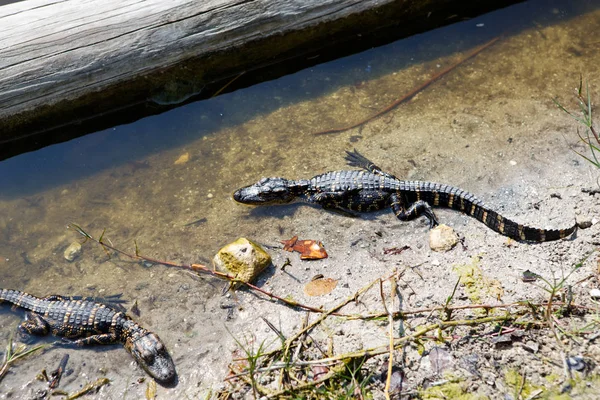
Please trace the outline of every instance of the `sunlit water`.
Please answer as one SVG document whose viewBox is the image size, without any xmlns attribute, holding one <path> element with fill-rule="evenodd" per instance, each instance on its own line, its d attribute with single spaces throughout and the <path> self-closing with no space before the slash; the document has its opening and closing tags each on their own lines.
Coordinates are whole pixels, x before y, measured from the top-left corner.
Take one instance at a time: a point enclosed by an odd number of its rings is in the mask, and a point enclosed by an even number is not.
<svg viewBox="0 0 600 400">
<path fill-rule="evenodd" d="M 221 311 L 206 306 L 208 299 L 219 299 L 222 284 L 158 266 L 145 266 L 122 257 L 109 258 L 102 249 L 89 242 L 84 244 L 82 254 L 73 262 L 66 261 L 62 253 L 71 243 L 82 239 L 66 225 L 73 221 L 97 237 L 103 232 L 117 246 L 134 253 L 134 239 L 144 255 L 181 263 L 208 262 L 220 247 L 242 235 L 273 244 L 312 224 L 318 237 L 318 212 L 301 221 L 290 208 L 254 210 L 233 203 L 230 192 L 269 174 L 293 178 L 308 177 L 326 170 L 343 168 L 343 151 L 355 147 L 376 161 L 415 178 L 453 179 L 454 184 L 470 183 L 473 188 L 486 188 L 490 181 L 485 181 L 487 161 L 499 152 L 510 153 L 503 147 L 530 118 L 541 119 L 530 100 L 542 98 L 545 105 L 556 95 L 568 98 L 581 73 L 589 76 L 592 88 L 597 88 L 600 43 L 593 33 L 599 30 L 598 1 L 533 1 L 324 64 L 269 82 L 188 105 L 126 126 L 120 126 L 0 162 L 0 285 L 43 296 L 51 294 L 98 296 L 121 292 L 130 303 L 137 299 L 142 311 L 141 322 L 161 335 L 171 347 L 183 378 L 178 390 L 191 394 L 198 381 L 211 375 L 205 371 L 190 373 L 197 360 L 210 369 L 203 357 L 212 351 L 228 357 L 217 337 L 206 337 L 212 326 L 223 332 Z M 374 113 L 477 46 L 503 34 L 503 40 L 418 95 L 416 99 L 366 126 L 331 136 L 315 136 L 311 133 L 355 122 Z M 90 350 L 71 352 L 77 373 L 87 374 L 87 379 L 72 377 L 70 391 L 101 373 L 94 365 L 97 356 L 103 372 L 117 381 L 111 387 L 117 399 L 129 382 L 143 375 L 119 349 L 97 353 Z M 0 385 L 0 392 L 16 390 L 43 368 L 53 369 L 63 353 L 51 352 L 40 357 L 39 364 L 23 363 L 18 375 L 8 375 Z M 15 330 L 21 316 L 4 307 L 0 310 L 0 349 Z M 501 172 L 494 175 L 500 183 L 509 179 Z M 503 114 L 485 111 L 505 107 Z M 508 113 L 519 120 L 501 120 Z"/>
</svg>

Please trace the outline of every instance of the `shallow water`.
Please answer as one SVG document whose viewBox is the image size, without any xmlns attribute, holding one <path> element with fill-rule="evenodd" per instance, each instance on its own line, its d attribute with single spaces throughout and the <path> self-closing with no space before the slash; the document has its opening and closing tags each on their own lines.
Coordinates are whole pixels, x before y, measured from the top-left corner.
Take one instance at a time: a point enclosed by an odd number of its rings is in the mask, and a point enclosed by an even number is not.
<svg viewBox="0 0 600 400">
<path fill-rule="evenodd" d="M 243 235 L 270 246 L 297 233 L 326 241 L 329 253 L 347 253 L 353 226 L 367 227 L 374 218 L 397 224 L 388 214 L 355 223 L 304 206 L 254 209 L 235 204 L 229 196 L 235 189 L 266 176 L 305 177 L 344 167 L 343 151 L 355 148 L 400 177 L 445 181 L 498 200 L 497 205 L 518 210 L 519 196 L 533 196 L 526 185 L 540 180 L 546 186 L 566 187 L 573 179 L 589 180 L 577 158 L 561 148 L 572 123 L 553 106 L 552 97 L 568 102 L 581 74 L 589 79 L 591 92 L 599 94 L 600 41 L 594 34 L 600 27 L 599 1 L 532 1 L 318 66 L 272 81 L 189 105 L 124 126 L 120 126 L 0 162 L 0 285 L 42 296 L 51 294 L 97 296 L 120 293 L 130 302 L 137 300 L 141 310 L 140 323 L 161 335 L 179 367 L 180 382 L 176 389 L 159 389 L 192 396 L 220 383 L 232 348 L 224 327 L 230 300 L 221 300 L 221 282 L 166 267 L 142 265 L 122 257 L 110 256 L 92 242 L 84 243 L 82 254 L 72 263 L 63 258 L 64 249 L 81 238 L 66 226 L 73 221 L 97 237 L 106 229 L 105 237 L 116 246 L 134 252 L 135 241 L 144 255 L 180 263 L 208 263 L 219 248 Z M 73 374 L 63 381 L 64 390 L 72 391 L 103 375 L 114 381 L 100 393 L 107 398 L 138 397 L 146 387 L 136 381 L 145 375 L 121 348 L 113 347 L 104 351 L 86 350 L 70 351 Z M 440 79 L 409 102 L 362 127 L 327 136 L 313 136 L 315 132 L 352 123 L 378 111 L 476 47 L 500 35 L 499 42 Z M 0 398 L 32 392 L 43 386 L 33 378 L 41 369 L 54 370 L 64 351 L 53 350 L 21 363 L 0 384 Z M 14 331 L 22 315 L 0 308 L 0 349 Z M 552 210 L 540 217 L 550 224 L 567 224 L 570 218 Z M 231 326 L 252 327 L 251 305 Z M 324 263 L 331 271 L 347 263 L 341 255 Z M 503 189 L 515 191 L 516 197 L 503 196 Z M 416 225 L 402 225 L 406 232 L 414 230 Z M 189 161 L 175 162 L 187 153 Z M 562 170 L 558 177 L 550 170 Z"/>
</svg>

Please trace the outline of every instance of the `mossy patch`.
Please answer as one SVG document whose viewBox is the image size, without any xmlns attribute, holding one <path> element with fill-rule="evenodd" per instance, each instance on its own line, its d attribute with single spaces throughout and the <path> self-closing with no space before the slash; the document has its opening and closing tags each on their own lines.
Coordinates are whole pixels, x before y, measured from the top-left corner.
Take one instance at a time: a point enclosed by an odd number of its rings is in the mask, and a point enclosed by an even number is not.
<svg viewBox="0 0 600 400">
<path fill-rule="evenodd" d="M 503 289 L 501 284 L 498 280 L 488 278 L 484 275 L 480 266 L 481 258 L 480 256 L 473 256 L 469 264 L 455 264 L 453 267 L 454 271 L 459 275 L 461 284 L 464 286 L 466 294 L 471 302 L 477 304 L 481 303 L 482 299 L 490 297 L 497 300 L 500 300 L 503 294 Z"/>
<path fill-rule="evenodd" d="M 490 398 L 480 393 L 468 393 L 468 384 L 464 381 L 450 381 L 444 384 L 427 388 L 419 391 L 420 399 L 447 399 L 470 400 L 486 400 Z"/>
<path fill-rule="evenodd" d="M 509 369 L 505 372 L 504 379 L 509 390 L 508 394 L 515 398 L 531 398 L 534 396 L 539 399 L 558 400 L 566 400 L 574 398 L 581 398 L 588 399 L 597 398 L 598 393 L 600 393 L 600 376 L 592 374 L 585 376 L 581 374 L 575 374 L 573 378 L 569 382 L 565 382 L 559 375 L 555 374 L 549 375 L 546 379 L 550 384 L 537 385 L 532 383 L 524 376 L 515 369 Z"/>
</svg>

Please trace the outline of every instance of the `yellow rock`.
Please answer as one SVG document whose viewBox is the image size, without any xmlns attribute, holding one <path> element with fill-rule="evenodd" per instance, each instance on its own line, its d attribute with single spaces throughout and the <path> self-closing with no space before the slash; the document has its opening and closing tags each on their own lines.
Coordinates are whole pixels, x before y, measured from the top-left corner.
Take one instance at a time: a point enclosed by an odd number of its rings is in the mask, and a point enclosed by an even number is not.
<svg viewBox="0 0 600 400">
<path fill-rule="evenodd" d="M 233 275 L 238 279 L 244 282 L 251 282 L 267 267 L 272 263 L 271 256 L 259 245 L 245 238 L 241 238 L 221 248 L 215 256 L 213 260 L 215 267 L 221 271 L 225 271 Z M 240 286 L 240 283 L 236 283 L 232 285 L 233 290 Z"/>
<path fill-rule="evenodd" d="M 176 165 L 184 164 L 188 162 L 190 160 L 190 156 L 188 152 L 187 152 L 183 154 L 173 163 Z"/>
</svg>

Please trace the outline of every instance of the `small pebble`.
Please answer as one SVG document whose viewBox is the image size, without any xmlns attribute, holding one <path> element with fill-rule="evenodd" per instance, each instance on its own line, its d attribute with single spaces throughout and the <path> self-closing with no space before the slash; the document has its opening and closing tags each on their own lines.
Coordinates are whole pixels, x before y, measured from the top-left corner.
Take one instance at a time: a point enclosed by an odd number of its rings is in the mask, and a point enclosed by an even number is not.
<svg viewBox="0 0 600 400">
<path fill-rule="evenodd" d="M 590 295 L 592 298 L 597 300 L 600 299 L 600 289 L 595 288 L 595 289 L 590 290 Z"/>
<path fill-rule="evenodd" d="M 539 344 L 538 344 L 535 342 L 531 341 L 527 341 L 526 343 L 522 345 L 523 348 L 528 351 L 535 354 L 536 353 L 539 351 Z"/>
<path fill-rule="evenodd" d="M 451 227 L 446 225 L 442 224 L 430 230 L 429 243 L 430 247 L 433 251 L 442 252 L 448 251 L 454 247 L 459 241 L 458 236 Z"/>
<path fill-rule="evenodd" d="M 187 163 L 190 159 L 190 156 L 188 152 L 184 153 L 174 162 L 175 165 L 179 165 Z"/>
<path fill-rule="evenodd" d="M 579 356 L 575 356 L 567 358 L 567 364 L 570 370 L 571 369 L 577 371 L 583 371 L 586 367 L 586 363 L 583 357 Z"/>
<path fill-rule="evenodd" d="M 81 244 L 77 242 L 72 242 L 67 248 L 64 252 L 64 257 L 67 261 L 71 262 L 75 260 L 81 253 Z"/>
<path fill-rule="evenodd" d="M 511 160 L 509 161 L 510 165 L 514 166 L 517 165 L 517 162 L 513 160 Z"/>
<path fill-rule="evenodd" d="M 509 335 L 500 335 L 492 338 L 492 343 L 496 344 L 497 345 L 503 345 L 512 343 L 512 337 Z"/>
<path fill-rule="evenodd" d="M 576 216 L 576 222 L 577 226 L 581 229 L 586 229 L 592 226 L 594 221 L 585 216 L 577 215 Z"/>
</svg>

